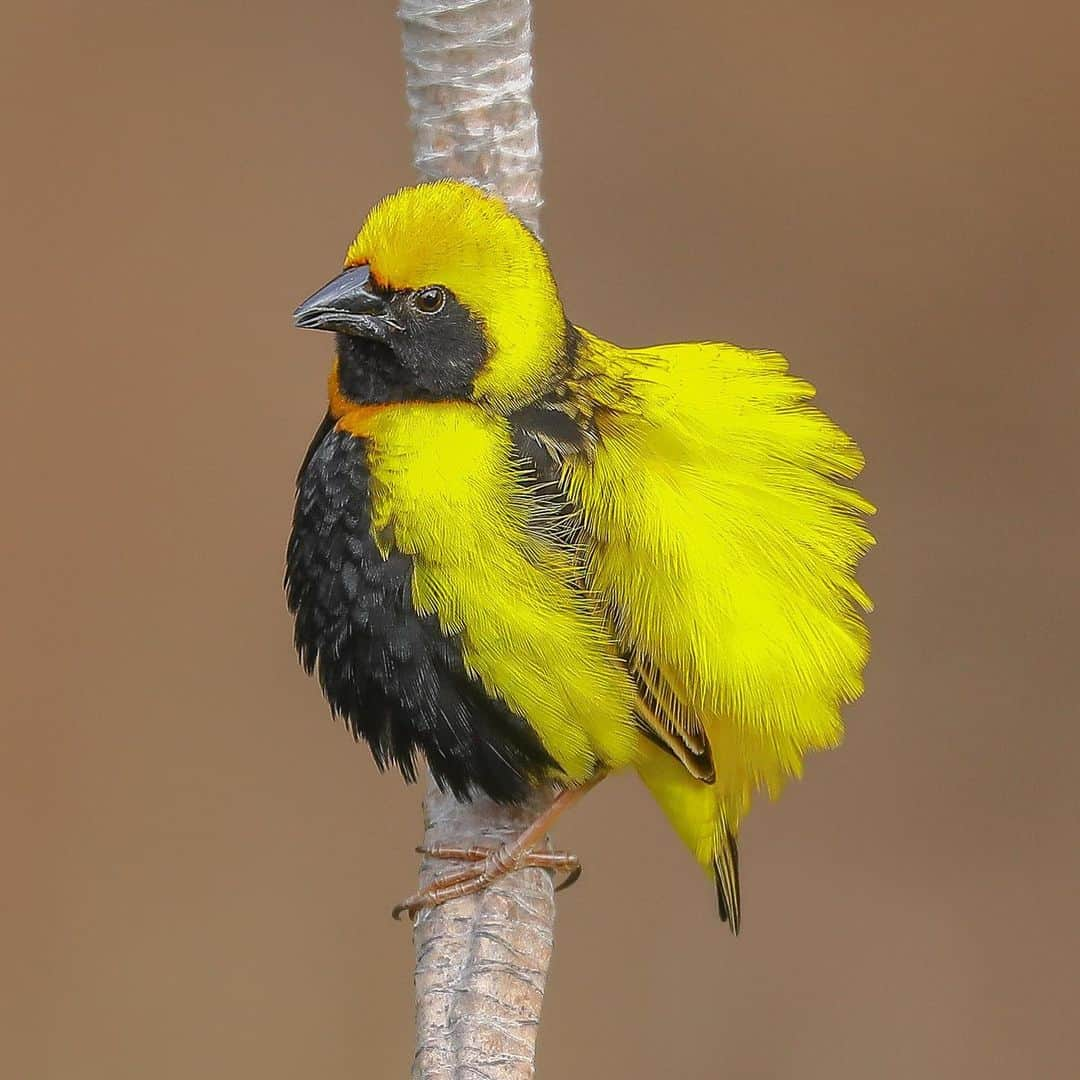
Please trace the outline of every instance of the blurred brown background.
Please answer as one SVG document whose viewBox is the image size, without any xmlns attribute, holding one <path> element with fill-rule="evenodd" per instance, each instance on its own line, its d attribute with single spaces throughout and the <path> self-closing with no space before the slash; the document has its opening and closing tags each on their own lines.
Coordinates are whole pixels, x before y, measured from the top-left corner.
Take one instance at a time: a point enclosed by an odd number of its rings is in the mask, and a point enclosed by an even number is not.
<svg viewBox="0 0 1080 1080">
<path fill-rule="evenodd" d="M 570 315 L 625 344 L 712 336 L 783 349 L 868 453 L 865 488 L 882 507 L 864 578 L 876 600 L 874 660 L 843 751 L 812 760 L 806 781 L 751 816 L 744 835 L 746 933 L 734 942 L 715 918 L 711 891 L 632 777 L 605 784 L 559 832 L 586 863 L 584 882 L 563 900 L 539 1062 L 548 1077 L 998 1077 L 1075 1075 L 1078 867 L 1077 456 L 1079 195 L 1077 9 L 1068 3 L 772 4 L 628 4 L 541 3 L 537 18 L 538 96 L 546 155 L 546 234 Z M 279 585 L 295 467 L 322 412 L 329 340 L 290 329 L 293 304 L 330 276 L 370 203 L 412 176 L 397 27 L 390 2 L 127 3 L 10 6 L 0 47 L 2 91 L 4 553 L 0 1073 L 13 1078 L 403 1077 L 411 1057 L 411 940 L 387 911 L 413 882 L 420 799 L 350 742 L 295 664 Z"/>
</svg>

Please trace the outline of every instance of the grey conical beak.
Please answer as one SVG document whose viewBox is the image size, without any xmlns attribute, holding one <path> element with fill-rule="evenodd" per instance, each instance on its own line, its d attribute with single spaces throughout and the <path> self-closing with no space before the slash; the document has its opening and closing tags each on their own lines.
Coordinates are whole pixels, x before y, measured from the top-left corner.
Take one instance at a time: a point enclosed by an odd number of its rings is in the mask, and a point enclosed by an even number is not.
<svg viewBox="0 0 1080 1080">
<path fill-rule="evenodd" d="M 365 265 L 348 269 L 305 300 L 293 313 L 294 323 L 297 327 L 330 331 L 385 341 L 390 333 L 386 321 L 389 311 L 387 299 L 373 288 L 369 267 Z"/>
</svg>

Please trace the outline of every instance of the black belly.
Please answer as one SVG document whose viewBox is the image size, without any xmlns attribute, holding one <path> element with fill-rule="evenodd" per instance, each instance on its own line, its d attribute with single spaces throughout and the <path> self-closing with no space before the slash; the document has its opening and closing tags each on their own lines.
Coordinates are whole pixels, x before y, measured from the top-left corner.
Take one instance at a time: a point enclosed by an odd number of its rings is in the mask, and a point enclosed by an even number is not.
<svg viewBox="0 0 1080 1080">
<path fill-rule="evenodd" d="M 293 527 L 287 554 L 286 589 L 289 609 L 295 616 L 295 644 L 306 671 L 315 671 L 333 712 L 342 717 L 355 736 L 366 739 L 380 768 L 394 762 L 409 781 L 416 778 L 417 752 L 422 751 L 439 786 L 465 799 L 479 790 L 502 802 L 518 801 L 557 767 L 530 726 L 502 702 L 491 697 L 465 667 L 460 641 L 443 633 L 435 616 L 419 616 L 412 606 L 412 560 L 395 550 L 384 558 L 372 536 L 364 442 L 334 429 L 328 418 L 316 435 L 299 477 Z"/>
</svg>

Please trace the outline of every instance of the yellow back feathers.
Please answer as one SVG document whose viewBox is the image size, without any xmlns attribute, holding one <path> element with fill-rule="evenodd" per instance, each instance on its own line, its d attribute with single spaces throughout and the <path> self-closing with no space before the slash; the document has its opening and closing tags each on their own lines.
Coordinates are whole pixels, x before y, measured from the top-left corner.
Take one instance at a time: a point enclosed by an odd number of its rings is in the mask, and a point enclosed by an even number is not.
<svg viewBox="0 0 1080 1080">
<path fill-rule="evenodd" d="M 368 265 L 379 284 L 395 289 L 417 289 L 432 285 L 446 286 L 484 323 L 492 354 L 474 383 L 475 396 L 502 413 L 531 400 L 550 385 L 565 342 L 565 321 L 546 254 L 536 237 L 499 201 L 471 185 L 445 180 L 400 190 L 376 204 L 348 251 L 345 266 Z"/>
</svg>

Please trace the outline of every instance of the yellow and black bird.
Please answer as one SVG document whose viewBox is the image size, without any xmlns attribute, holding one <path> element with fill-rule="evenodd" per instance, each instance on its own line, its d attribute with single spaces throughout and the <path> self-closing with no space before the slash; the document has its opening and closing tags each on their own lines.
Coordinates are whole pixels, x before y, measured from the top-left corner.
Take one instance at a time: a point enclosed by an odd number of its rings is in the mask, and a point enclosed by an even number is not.
<svg viewBox="0 0 1080 1080">
<path fill-rule="evenodd" d="M 740 926 L 737 831 L 755 791 L 776 793 L 809 751 L 835 746 L 842 736 L 841 706 L 860 695 L 869 639 L 860 614 L 871 607 L 853 572 L 872 540 L 863 520 L 873 507 L 849 485 L 863 464 L 857 445 L 812 404 L 813 387 L 789 375 L 782 355 L 717 342 L 622 349 L 567 321 L 542 244 L 499 200 L 461 182 L 442 181 L 401 190 L 377 204 L 348 250 L 344 272 L 297 308 L 295 325 L 336 333 L 328 410 L 300 470 L 285 584 L 302 664 L 317 675 L 333 711 L 369 743 L 380 768 L 394 762 L 411 781 L 422 753 L 438 785 L 464 800 L 479 791 L 505 803 L 520 800 L 537 784 L 563 787 L 554 807 L 517 845 L 492 854 L 405 901 L 410 912 L 478 888 L 517 865 L 573 865 L 531 848 L 555 814 L 609 769 L 635 767 L 696 859 L 715 880 L 721 917 Z"/>
</svg>

